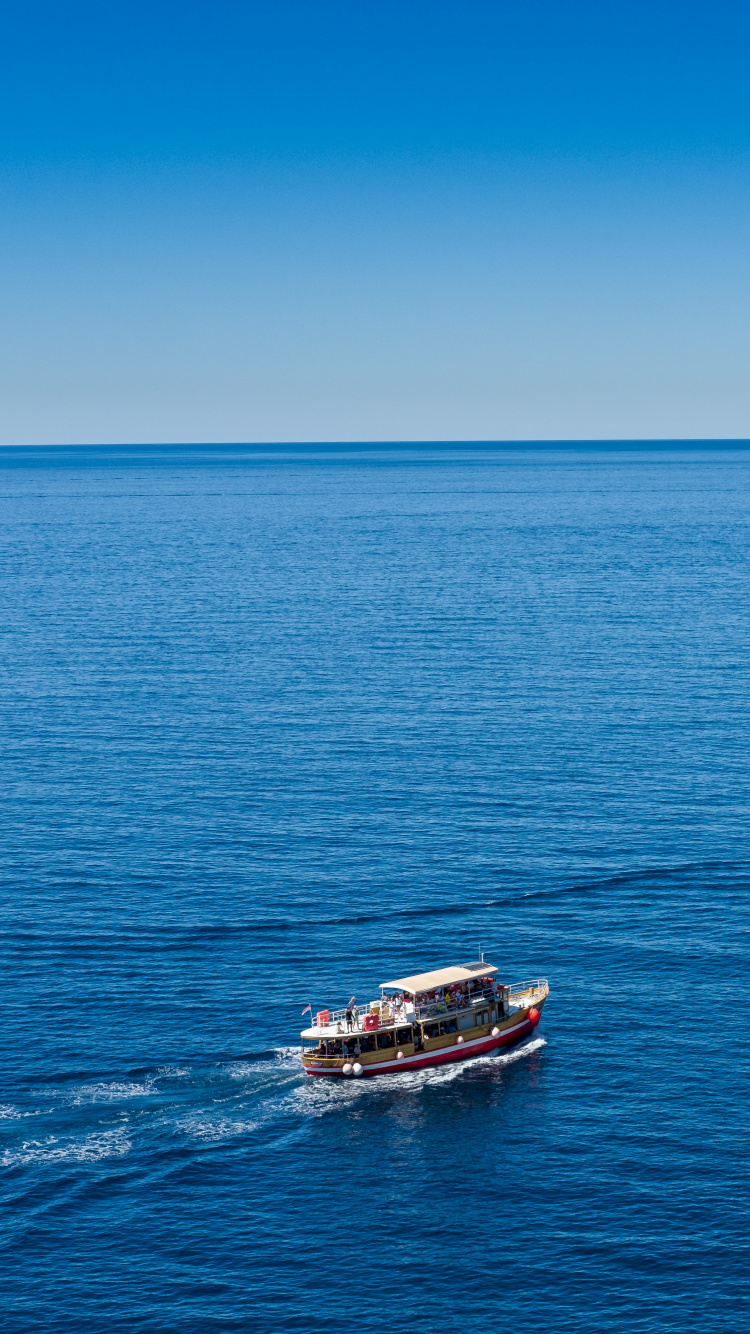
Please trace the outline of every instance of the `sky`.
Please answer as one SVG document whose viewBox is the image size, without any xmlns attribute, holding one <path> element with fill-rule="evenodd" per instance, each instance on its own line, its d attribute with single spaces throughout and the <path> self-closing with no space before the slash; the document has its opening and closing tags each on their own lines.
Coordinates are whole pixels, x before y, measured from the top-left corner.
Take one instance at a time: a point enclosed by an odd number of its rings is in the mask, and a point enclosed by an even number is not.
<svg viewBox="0 0 750 1334">
<path fill-rule="evenodd" d="M 750 9 L 739 3 L 500 0 L 198 0 L 25 2 L 3 10 L 0 36 L 0 444 L 54 443 L 729 438 L 750 437 Z"/>
</svg>

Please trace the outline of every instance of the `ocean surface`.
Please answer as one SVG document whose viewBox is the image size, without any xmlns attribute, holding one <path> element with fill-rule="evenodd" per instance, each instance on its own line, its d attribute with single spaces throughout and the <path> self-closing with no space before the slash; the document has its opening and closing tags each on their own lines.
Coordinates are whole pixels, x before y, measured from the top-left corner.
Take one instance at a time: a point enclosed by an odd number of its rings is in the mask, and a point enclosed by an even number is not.
<svg viewBox="0 0 750 1334">
<path fill-rule="evenodd" d="M 211 1334 L 215 1331 L 435 1334 L 488 1328 L 537 1334 L 738 1334 L 750 1321 L 748 973 L 750 858 L 750 451 L 737 448 L 467 448 L 6 450 L 0 453 L 2 1026 L 0 1032 L 3 1333 Z M 386 978 L 475 957 L 480 946 L 507 983 L 545 974 L 552 993 L 534 1038 L 506 1053 L 439 1070 L 351 1083 L 305 1079 L 296 1060 L 302 1009 L 371 998 Z"/>
</svg>

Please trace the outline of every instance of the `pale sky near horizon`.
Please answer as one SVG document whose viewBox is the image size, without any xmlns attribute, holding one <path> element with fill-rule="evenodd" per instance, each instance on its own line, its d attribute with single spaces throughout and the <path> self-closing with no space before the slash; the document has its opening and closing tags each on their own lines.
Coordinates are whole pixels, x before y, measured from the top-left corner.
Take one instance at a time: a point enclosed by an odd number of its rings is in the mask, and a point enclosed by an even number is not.
<svg viewBox="0 0 750 1334">
<path fill-rule="evenodd" d="M 468 439 L 742 438 L 750 436 L 749 127 L 748 10 L 728 3 L 427 3 L 422 0 L 269 0 L 265 3 L 80 3 L 31 2 L 4 18 L 0 89 L 3 112 L 0 340 L 0 443 Z"/>
</svg>

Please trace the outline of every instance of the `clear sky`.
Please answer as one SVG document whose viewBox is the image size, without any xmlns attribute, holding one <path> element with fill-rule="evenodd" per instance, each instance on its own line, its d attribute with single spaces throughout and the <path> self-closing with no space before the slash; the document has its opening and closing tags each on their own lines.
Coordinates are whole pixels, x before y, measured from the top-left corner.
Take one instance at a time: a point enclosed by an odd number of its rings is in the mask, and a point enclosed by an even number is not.
<svg viewBox="0 0 750 1334">
<path fill-rule="evenodd" d="M 26 1 L 4 10 L 0 56 L 2 123 L 0 442 L 186 441 L 750 437 L 750 143 L 750 9 L 742 3 L 641 0 L 448 0 L 164 0 Z"/>
</svg>

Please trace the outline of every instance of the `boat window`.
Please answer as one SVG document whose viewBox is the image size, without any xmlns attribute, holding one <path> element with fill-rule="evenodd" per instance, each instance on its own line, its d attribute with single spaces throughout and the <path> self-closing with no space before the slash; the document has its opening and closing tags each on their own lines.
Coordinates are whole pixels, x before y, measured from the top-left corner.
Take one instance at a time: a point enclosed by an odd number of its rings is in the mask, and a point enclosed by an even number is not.
<svg viewBox="0 0 750 1334">
<path fill-rule="evenodd" d="M 377 1043 L 374 1035 L 364 1035 L 359 1038 L 359 1044 L 360 1052 L 366 1052 L 375 1051 L 377 1048 Z"/>
<path fill-rule="evenodd" d="M 451 1034 L 457 1032 L 457 1026 L 458 1028 L 456 1017 L 441 1021 L 440 1026 L 440 1031 L 441 1035 Z"/>
<path fill-rule="evenodd" d="M 423 1030 L 424 1038 L 427 1039 L 434 1038 L 439 1036 L 440 1026 L 437 1022 L 432 1023 L 423 1024 Z"/>
<path fill-rule="evenodd" d="M 377 1045 L 379 1049 L 385 1049 L 394 1046 L 394 1035 L 392 1031 L 386 1031 L 384 1032 L 380 1032 L 377 1036 Z"/>
<path fill-rule="evenodd" d="M 410 1027 L 403 1027 L 396 1030 L 396 1036 L 398 1044 L 407 1044 L 413 1042 L 412 1028 Z"/>
<path fill-rule="evenodd" d="M 459 1021 L 459 1029 L 465 1029 L 473 1027 L 475 1022 L 475 1017 L 473 1013 L 469 1012 L 460 1016 Z"/>
</svg>

